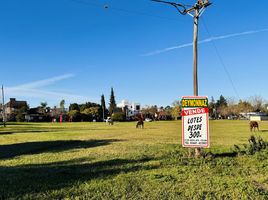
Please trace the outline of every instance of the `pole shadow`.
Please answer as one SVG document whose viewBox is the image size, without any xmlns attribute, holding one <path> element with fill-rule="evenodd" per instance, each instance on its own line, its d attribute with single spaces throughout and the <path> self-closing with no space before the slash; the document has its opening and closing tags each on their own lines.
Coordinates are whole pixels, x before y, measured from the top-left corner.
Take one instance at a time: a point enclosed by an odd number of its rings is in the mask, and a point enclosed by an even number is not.
<svg viewBox="0 0 268 200">
<path fill-rule="evenodd" d="M 13 167 L 0 167 L 0 184 L 2 185 L 0 189 L 0 199 L 20 198 L 24 195 L 34 195 L 38 193 L 47 193 L 51 190 L 55 191 L 67 187 L 73 186 L 78 183 L 89 181 L 96 179 L 102 179 L 102 180 L 110 178 L 122 173 L 128 173 L 143 170 L 149 170 L 156 169 L 156 166 L 152 166 L 145 164 L 153 159 L 150 158 L 144 158 L 140 159 L 114 159 L 90 163 L 85 163 L 84 159 L 52 163 L 39 165 L 39 164 L 17 166 Z"/>
<path fill-rule="evenodd" d="M 0 145 L 0 159 L 9 159 L 13 158 L 17 156 L 25 155 L 29 155 L 42 153 L 53 152 L 59 152 L 68 150 L 72 149 L 91 148 L 101 146 L 108 145 L 114 142 L 124 141 L 123 140 L 111 139 L 107 139 L 105 140 L 66 140 L 50 141 L 34 142 L 18 143 L 14 144 Z"/>
</svg>

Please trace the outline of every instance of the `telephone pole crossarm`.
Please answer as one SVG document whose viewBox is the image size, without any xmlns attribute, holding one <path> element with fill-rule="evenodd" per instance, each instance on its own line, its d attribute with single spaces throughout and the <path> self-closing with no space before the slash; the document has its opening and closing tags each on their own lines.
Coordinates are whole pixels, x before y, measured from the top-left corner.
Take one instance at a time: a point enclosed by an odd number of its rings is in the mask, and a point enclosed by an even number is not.
<svg viewBox="0 0 268 200">
<path fill-rule="evenodd" d="M 195 5 L 190 8 L 185 10 L 186 14 L 187 14 L 193 17 L 200 17 L 207 7 L 211 5 L 213 3 L 207 2 L 209 1 L 201 2 L 203 1 L 198 1 Z M 195 11 L 198 11 L 196 15 Z M 190 14 L 193 12 L 194 12 L 194 14 Z"/>
</svg>

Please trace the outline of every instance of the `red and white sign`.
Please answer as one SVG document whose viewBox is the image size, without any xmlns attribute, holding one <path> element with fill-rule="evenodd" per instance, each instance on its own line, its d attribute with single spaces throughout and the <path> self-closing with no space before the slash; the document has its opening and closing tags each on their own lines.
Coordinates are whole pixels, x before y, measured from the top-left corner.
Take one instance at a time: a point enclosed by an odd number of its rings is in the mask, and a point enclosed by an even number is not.
<svg viewBox="0 0 268 200">
<path fill-rule="evenodd" d="M 185 147 L 204 147 L 208 148 L 209 146 L 209 135 L 208 114 L 208 106 L 207 97 L 202 97 L 195 96 L 191 97 L 183 97 L 182 100 L 182 105 L 185 105 L 182 109 L 182 145 Z M 198 107 L 195 105 L 201 105 L 205 107 Z"/>
</svg>

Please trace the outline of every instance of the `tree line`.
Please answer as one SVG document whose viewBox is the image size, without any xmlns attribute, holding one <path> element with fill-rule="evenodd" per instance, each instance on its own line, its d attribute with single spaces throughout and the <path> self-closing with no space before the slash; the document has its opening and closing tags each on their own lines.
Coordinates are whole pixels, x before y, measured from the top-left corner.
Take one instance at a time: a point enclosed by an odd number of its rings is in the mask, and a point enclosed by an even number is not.
<svg viewBox="0 0 268 200">
<path fill-rule="evenodd" d="M 209 113 L 210 117 L 217 119 L 223 119 L 232 118 L 236 119 L 241 118 L 244 116 L 241 114 L 245 113 L 244 114 L 253 112 L 258 113 L 260 112 L 268 114 L 268 103 L 260 96 L 253 96 L 247 99 L 248 100 L 243 100 L 235 101 L 235 100 L 231 98 L 227 99 L 223 96 L 221 95 L 219 99 L 216 102 L 212 96 L 209 105 Z"/>
<path fill-rule="evenodd" d="M 116 104 L 113 87 L 112 89 L 111 87 L 111 91 L 109 107 L 107 110 L 106 105 L 105 98 L 103 94 L 101 96 L 100 104 L 89 102 L 83 103 L 85 104 L 80 104 L 74 103 L 70 104 L 69 109 L 68 116 L 70 117 L 71 121 L 102 121 L 107 118 L 107 116 L 111 115 L 113 114 L 116 107 Z"/>
<path fill-rule="evenodd" d="M 105 98 L 103 94 L 101 95 L 100 104 L 91 102 L 87 102 L 82 104 L 74 103 L 70 104 L 68 111 L 65 108 L 65 100 L 61 100 L 59 104 L 61 106 L 58 108 L 52 108 L 48 107 L 46 102 L 41 102 L 39 107 L 35 108 L 24 107 L 19 109 L 12 115 L 14 117 L 9 121 L 25 121 L 25 114 L 31 114 L 31 112 L 38 113 L 43 119 L 39 121 L 50 121 L 57 118 L 58 122 L 61 115 L 64 121 L 80 122 L 81 121 L 102 121 L 109 116 L 116 121 L 123 121 L 136 119 L 134 118 L 128 118 L 125 108 L 118 109 L 116 103 L 113 87 L 111 90 L 108 109 L 106 106 Z M 262 97 L 258 96 L 250 97 L 249 99 L 236 101 L 231 98 L 225 98 L 222 94 L 217 101 L 212 97 L 210 98 L 209 103 L 209 114 L 210 118 L 215 119 L 225 119 L 229 118 L 234 119 L 242 118 L 242 113 L 259 112 L 268 113 L 268 103 L 264 101 Z M 140 110 L 140 114 L 145 118 L 149 118 L 153 120 L 176 120 L 181 118 L 181 102 L 182 101 L 178 100 L 173 102 L 171 106 L 159 107 L 157 105 L 149 106 L 145 106 Z"/>
</svg>

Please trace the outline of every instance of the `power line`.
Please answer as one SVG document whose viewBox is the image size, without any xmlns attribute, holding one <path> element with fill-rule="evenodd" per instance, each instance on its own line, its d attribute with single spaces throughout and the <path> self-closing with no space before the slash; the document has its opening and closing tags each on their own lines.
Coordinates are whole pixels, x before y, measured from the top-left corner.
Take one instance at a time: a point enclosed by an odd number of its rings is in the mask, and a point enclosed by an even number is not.
<svg viewBox="0 0 268 200">
<path fill-rule="evenodd" d="M 178 3 L 166 1 L 160 0 L 151 0 L 156 2 L 165 3 L 171 5 L 176 8 L 179 13 L 184 15 L 187 14 L 187 10 L 186 5 L 185 5 Z"/>
<path fill-rule="evenodd" d="M 75 3 L 81 4 L 83 5 L 92 6 L 100 8 L 112 10 L 118 12 L 122 12 L 124 13 L 137 15 L 146 16 L 150 17 L 163 19 L 173 21 L 178 21 L 178 19 L 166 17 L 161 16 L 157 15 L 149 14 L 151 13 L 146 13 L 138 11 L 131 10 L 115 7 L 111 6 L 107 4 L 101 4 L 90 1 L 82 0 L 69 0 Z"/>
<path fill-rule="evenodd" d="M 238 92 L 232 79 L 231 75 L 228 70 L 218 49 L 215 42 L 212 39 L 211 41 L 213 46 L 216 54 L 228 78 L 235 93 L 239 100 L 240 98 L 240 96 Z M 212 36 L 209 31 L 204 19 L 205 18 L 201 18 L 201 20 L 206 31 L 210 38 L 212 38 Z"/>
</svg>

